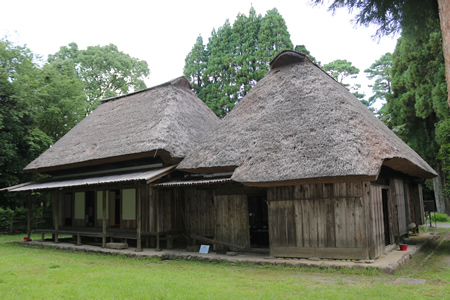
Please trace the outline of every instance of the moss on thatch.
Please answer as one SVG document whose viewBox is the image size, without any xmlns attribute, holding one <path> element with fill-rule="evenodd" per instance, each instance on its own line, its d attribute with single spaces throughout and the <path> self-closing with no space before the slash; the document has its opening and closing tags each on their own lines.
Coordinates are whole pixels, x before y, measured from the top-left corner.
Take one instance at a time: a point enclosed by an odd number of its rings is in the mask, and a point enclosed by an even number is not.
<svg viewBox="0 0 450 300">
<path fill-rule="evenodd" d="M 378 119 L 356 98 L 346 89 L 301 54 L 291 51 L 284 51 L 271 62 L 277 64 L 240 102 L 222 122 L 220 126 L 208 135 L 179 165 L 178 169 L 193 172 L 214 172 L 234 169 L 232 180 L 249 184 L 266 183 L 291 183 L 297 181 L 314 179 L 318 180 L 341 181 L 348 177 L 366 180 L 373 180 L 377 177 L 384 162 L 392 168 L 412 176 L 424 178 L 431 178 L 435 176 L 434 170 L 416 153 L 402 141 Z"/>
<path fill-rule="evenodd" d="M 191 92 L 189 83 L 183 76 L 174 80 L 158 86 L 126 95 L 104 100 L 100 106 L 39 157 L 28 165 L 25 170 L 37 172 L 89 164 L 99 164 L 107 160 L 115 159 L 119 160 L 128 157 L 143 157 L 150 155 L 163 155 L 163 159 L 171 163 L 177 163 L 190 152 L 202 138 L 218 124 L 219 120 L 209 108 Z"/>
</svg>

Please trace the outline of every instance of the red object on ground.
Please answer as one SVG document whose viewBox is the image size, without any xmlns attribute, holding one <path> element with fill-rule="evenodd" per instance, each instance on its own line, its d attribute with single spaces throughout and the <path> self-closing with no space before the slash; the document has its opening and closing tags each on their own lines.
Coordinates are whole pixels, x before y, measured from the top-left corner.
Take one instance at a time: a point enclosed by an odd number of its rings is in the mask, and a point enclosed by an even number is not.
<svg viewBox="0 0 450 300">
<path fill-rule="evenodd" d="M 407 244 L 400 244 L 400 251 L 407 251 Z"/>
<path fill-rule="evenodd" d="M 29 242 L 29 238 L 28 237 L 24 237 L 24 242 Z"/>
</svg>

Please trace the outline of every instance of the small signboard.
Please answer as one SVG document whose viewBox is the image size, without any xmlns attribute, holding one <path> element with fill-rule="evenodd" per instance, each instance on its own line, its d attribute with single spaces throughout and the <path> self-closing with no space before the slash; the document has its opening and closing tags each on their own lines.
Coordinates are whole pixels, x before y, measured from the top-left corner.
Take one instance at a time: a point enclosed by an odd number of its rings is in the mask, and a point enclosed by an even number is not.
<svg viewBox="0 0 450 300">
<path fill-rule="evenodd" d="M 204 254 L 208 254 L 209 252 L 209 247 L 211 246 L 207 245 L 201 245 L 199 252 L 199 253 Z"/>
<path fill-rule="evenodd" d="M 436 207 L 435 200 L 425 200 L 423 201 L 424 205 L 424 211 L 429 212 L 434 212 L 436 211 Z"/>
</svg>

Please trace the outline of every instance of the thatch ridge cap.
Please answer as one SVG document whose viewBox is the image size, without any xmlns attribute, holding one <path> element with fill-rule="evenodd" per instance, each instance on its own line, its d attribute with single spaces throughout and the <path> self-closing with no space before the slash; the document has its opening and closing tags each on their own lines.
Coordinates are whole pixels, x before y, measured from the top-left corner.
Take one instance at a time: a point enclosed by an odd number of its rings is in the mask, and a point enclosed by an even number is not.
<svg viewBox="0 0 450 300">
<path fill-rule="evenodd" d="M 148 88 L 133 92 L 123 95 L 116 96 L 100 100 L 101 104 L 113 101 L 137 94 L 166 86 L 171 85 L 181 86 L 188 87 L 188 89 L 192 89 L 192 87 L 188 80 L 187 80 L 185 76 L 181 76 L 176 78 L 158 85 L 154 86 Z"/>
</svg>

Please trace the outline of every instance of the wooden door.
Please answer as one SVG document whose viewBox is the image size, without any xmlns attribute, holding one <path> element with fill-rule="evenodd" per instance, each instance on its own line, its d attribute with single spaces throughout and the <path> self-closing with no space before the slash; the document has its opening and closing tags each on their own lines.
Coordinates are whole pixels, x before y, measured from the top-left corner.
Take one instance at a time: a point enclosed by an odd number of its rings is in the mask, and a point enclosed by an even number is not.
<svg viewBox="0 0 450 300">
<path fill-rule="evenodd" d="M 215 239 L 219 241 L 247 248 L 250 247 L 249 222 L 248 211 L 248 203 L 246 195 L 219 195 L 214 197 L 214 207 L 216 224 L 215 225 Z M 216 249 L 220 249 L 220 246 L 216 246 Z"/>
</svg>

